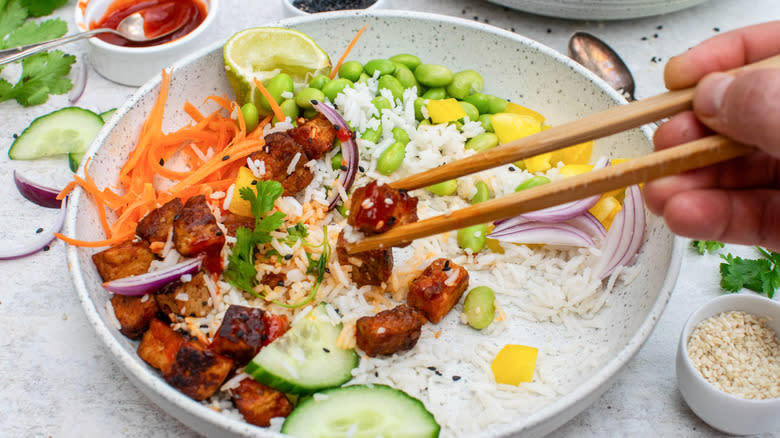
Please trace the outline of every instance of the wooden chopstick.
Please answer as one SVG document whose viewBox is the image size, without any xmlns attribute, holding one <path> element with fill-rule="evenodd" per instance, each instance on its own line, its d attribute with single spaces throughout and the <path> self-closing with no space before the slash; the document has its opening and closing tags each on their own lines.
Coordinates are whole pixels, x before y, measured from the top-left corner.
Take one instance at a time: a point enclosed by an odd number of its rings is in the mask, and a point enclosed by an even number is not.
<svg viewBox="0 0 780 438">
<path fill-rule="evenodd" d="M 715 135 L 627 161 L 623 163 L 536 187 L 462 209 L 392 229 L 385 233 L 347 244 L 345 249 L 349 254 L 398 245 L 423 237 L 506 218 L 580 199 L 612 190 L 732 159 L 755 151 L 754 147 L 739 144 L 722 136 Z M 477 159 L 473 156 L 391 183 L 394 188 L 411 190 L 510 163 L 542 153 L 617 133 L 691 109 L 694 87 L 683 90 L 673 91 L 607 110 L 480 153 Z M 729 72 L 733 73 L 746 68 L 780 68 L 780 55 Z"/>
</svg>

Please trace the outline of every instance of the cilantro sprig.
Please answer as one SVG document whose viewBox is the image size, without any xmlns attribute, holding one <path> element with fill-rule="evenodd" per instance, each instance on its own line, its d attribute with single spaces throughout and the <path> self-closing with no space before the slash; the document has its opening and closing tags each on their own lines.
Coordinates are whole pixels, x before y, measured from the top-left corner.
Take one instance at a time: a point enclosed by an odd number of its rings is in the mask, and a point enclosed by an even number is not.
<svg viewBox="0 0 780 438">
<path fill-rule="evenodd" d="M 315 298 L 321 284 L 328 269 L 327 265 L 330 258 L 331 250 L 328 238 L 327 226 L 323 226 L 323 233 L 324 237 L 321 246 L 322 250 L 319 259 L 314 259 L 310 253 L 305 252 L 309 263 L 306 274 L 315 275 L 316 279 L 315 283 L 307 297 L 301 301 L 292 305 L 276 301 L 272 301 L 278 305 L 287 308 L 299 308 L 309 303 Z"/>
<path fill-rule="evenodd" d="M 692 240 L 691 245 L 699 254 L 703 255 L 707 252 L 714 252 L 724 247 L 723 243 L 715 241 L 699 240 Z"/>
<path fill-rule="evenodd" d="M 769 298 L 773 298 L 775 290 L 780 287 L 780 254 L 776 252 L 768 252 L 762 248 L 756 247 L 764 258 L 756 259 L 745 259 L 728 254 L 720 256 L 725 262 L 720 264 L 721 282 L 721 288 L 731 292 L 737 292 L 743 288 L 766 294 Z"/>
</svg>

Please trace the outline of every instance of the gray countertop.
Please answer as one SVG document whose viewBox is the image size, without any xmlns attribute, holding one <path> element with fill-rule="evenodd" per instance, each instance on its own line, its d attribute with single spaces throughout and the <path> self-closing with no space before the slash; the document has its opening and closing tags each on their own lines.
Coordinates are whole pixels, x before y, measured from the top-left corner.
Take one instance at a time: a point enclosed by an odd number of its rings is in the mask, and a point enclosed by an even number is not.
<svg viewBox="0 0 780 438">
<path fill-rule="evenodd" d="M 127 380 L 106 350 L 98 342 L 81 309 L 67 270 L 64 244 L 53 241 L 50 250 L 16 261 L 0 261 L 0 324 L 7 332 L 0 340 L 0 436 L 26 437 L 115 436 L 192 436 L 196 435 L 151 402 Z M 484 22 L 520 33 L 564 53 L 569 35 L 581 29 L 603 38 L 622 55 L 636 77 L 638 99 L 663 92 L 662 73 L 666 59 L 721 31 L 780 18 L 779 0 L 713 0 L 687 10 L 650 18 L 613 22 L 561 20 L 521 13 L 478 0 L 387 0 L 387 7 L 440 13 Z M 689 249 L 683 258 L 681 273 L 672 297 L 652 336 L 614 384 L 598 401 L 552 435 L 563 437 L 614 436 L 714 436 L 718 433 L 699 420 L 684 403 L 675 383 L 674 358 L 678 337 L 686 318 L 700 305 L 720 294 L 717 255 L 700 256 Z M 11 184 L 12 169 L 20 169 L 41 183 L 60 184 L 68 180 L 67 166 L 61 161 L 10 162 L 5 151 L 0 156 L 0 198 L 0 236 L 4 245 L 25 238 L 17 231 L 31 229 L 31 223 L 50 223 L 55 214 L 27 204 Z M 277 0 L 252 1 L 222 0 L 218 26 L 214 26 L 214 40 L 221 39 L 244 27 L 263 24 L 283 17 L 283 10 Z M 0 103 L 0 150 L 7 151 L 13 137 L 38 116 L 67 105 L 67 96 L 55 96 L 43 105 L 26 109 L 13 102 Z M 111 83 L 90 70 L 87 89 L 79 105 L 99 112 L 117 106 L 132 94 L 135 89 Z M 57 12 L 73 28 L 72 2 Z M 753 257 L 752 248 L 728 246 L 723 250 Z M 69 45 L 67 51 L 83 58 L 85 43 Z M 11 67 L 0 75 L 14 74 Z"/>
</svg>

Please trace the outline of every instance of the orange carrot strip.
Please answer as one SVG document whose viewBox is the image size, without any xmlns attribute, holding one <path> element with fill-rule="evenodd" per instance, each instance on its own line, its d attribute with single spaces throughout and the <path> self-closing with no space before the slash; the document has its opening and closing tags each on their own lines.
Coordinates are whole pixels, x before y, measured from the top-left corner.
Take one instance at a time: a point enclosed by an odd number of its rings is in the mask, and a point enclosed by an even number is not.
<svg viewBox="0 0 780 438">
<path fill-rule="evenodd" d="M 364 25 L 357 33 L 350 43 L 347 47 L 345 51 L 342 55 L 334 68 L 330 74 L 330 79 L 335 78 L 341 66 L 365 30 L 367 29 L 368 25 Z"/>
<path fill-rule="evenodd" d="M 55 232 L 54 235 L 61 240 L 72 246 L 87 247 L 97 247 L 110 246 L 130 239 L 134 235 L 130 234 L 120 235 L 110 238 L 104 240 L 96 241 L 87 241 L 71 238 L 62 234 L 58 232 Z"/>
<path fill-rule="evenodd" d="M 77 184 L 74 179 L 74 181 L 69 182 L 61 191 L 57 196 L 56 198 L 57 200 L 61 200 L 65 198 L 68 194 L 70 194 Z"/>
<path fill-rule="evenodd" d="M 204 101 L 204 104 L 210 100 L 214 102 L 229 112 L 232 111 L 231 105 L 231 101 L 224 96 L 209 95 Z"/>
<path fill-rule="evenodd" d="M 187 101 L 184 105 L 184 110 L 196 123 L 201 121 L 206 118 L 203 115 L 191 102 Z"/>
<path fill-rule="evenodd" d="M 268 102 L 271 107 L 273 113 L 280 122 L 286 119 L 286 117 L 282 111 L 278 104 L 261 82 L 254 77 L 254 82 L 260 91 L 266 98 Z"/>
</svg>

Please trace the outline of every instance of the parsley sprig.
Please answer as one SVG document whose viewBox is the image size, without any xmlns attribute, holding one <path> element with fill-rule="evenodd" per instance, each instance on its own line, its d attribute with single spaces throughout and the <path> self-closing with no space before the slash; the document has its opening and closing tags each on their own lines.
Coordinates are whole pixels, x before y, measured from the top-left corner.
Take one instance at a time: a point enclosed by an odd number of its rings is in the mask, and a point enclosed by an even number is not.
<svg viewBox="0 0 780 438">
<path fill-rule="evenodd" d="M 725 262 L 720 264 L 721 282 L 721 288 L 731 292 L 737 292 L 743 288 L 766 294 L 769 298 L 773 298 L 775 290 L 780 287 L 780 254 L 776 252 L 768 252 L 762 248 L 756 247 L 764 258 L 758 259 L 745 259 L 728 254 L 720 256 Z"/>
</svg>

